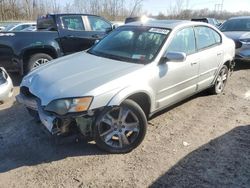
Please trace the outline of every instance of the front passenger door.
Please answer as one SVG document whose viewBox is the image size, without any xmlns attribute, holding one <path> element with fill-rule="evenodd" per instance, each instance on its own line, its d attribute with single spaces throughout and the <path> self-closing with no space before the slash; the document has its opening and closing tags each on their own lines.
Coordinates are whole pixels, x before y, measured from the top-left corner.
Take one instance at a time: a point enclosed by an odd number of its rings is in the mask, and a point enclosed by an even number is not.
<svg viewBox="0 0 250 188">
<path fill-rule="evenodd" d="M 158 108 L 162 108 L 173 104 L 191 95 L 196 92 L 197 88 L 198 78 L 199 65 L 198 56 L 196 53 L 196 48 L 195 37 L 193 27 L 188 27 L 176 32 L 174 37 L 170 43 L 169 47 L 167 48 L 167 52 L 184 52 L 187 56 L 186 60 L 182 62 L 174 62 L 168 61 L 159 65 L 159 78 L 157 92 L 157 104 Z"/>
</svg>

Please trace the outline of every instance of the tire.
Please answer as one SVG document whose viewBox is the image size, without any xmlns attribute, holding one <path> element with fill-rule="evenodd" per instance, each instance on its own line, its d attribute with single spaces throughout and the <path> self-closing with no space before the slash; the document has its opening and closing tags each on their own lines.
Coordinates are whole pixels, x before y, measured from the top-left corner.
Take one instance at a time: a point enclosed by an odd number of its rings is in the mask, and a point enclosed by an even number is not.
<svg viewBox="0 0 250 188">
<path fill-rule="evenodd" d="M 98 147 L 108 152 L 113 153 L 127 153 L 131 151 L 141 144 L 144 138 L 146 133 L 147 127 L 147 120 L 145 114 L 141 108 L 138 104 L 131 100 L 125 100 L 120 106 L 116 107 L 108 108 L 102 111 L 98 117 L 95 123 L 95 140 Z"/>
<path fill-rule="evenodd" d="M 26 73 L 28 73 L 33 70 L 40 66 L 41 65 L 47 63 L 53 59 L 50 55 L 43 53 L 38 53 L 33 55 L 29 58 L 26 68 Z"/>
<path fill-rule="evenodd" d="M 219 94 L 223 92 L 226 85 L 229 73 L 228 67 L 226 65 L 222 65 L 224 66 L 220 69 L 219 73 L 216 78 L 215 83 L 211 89 L 210 87 L 210 93 L 215 94 Z"/>
</svg>

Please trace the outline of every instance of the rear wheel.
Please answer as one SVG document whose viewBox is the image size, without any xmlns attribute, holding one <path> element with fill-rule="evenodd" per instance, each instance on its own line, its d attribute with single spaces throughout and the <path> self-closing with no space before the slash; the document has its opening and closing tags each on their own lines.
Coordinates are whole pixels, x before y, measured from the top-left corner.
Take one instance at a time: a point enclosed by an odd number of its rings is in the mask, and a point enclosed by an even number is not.
<svg viewBox="0 0 250 188">
<path fill-rule="evenodd" d="M 218 94 L 222 93 L 225 87 L 228 77 L 228 73 L 229 73 L 228 69 L 226 65 L 223 65 L 223 66 L 219 72 L 219 74 L 218 74 L 214 85 L 211 89 L 211 93 L 214 94 Z"/>
<path fill-rule="evenodd" d="M 145 136 L 147 127 L 147 122 L 146 117 L 143 111 L 138 104 L 131 100 L 125 100 L 120 106 L 111 108 L 105 110 L 98 116 L 95 127 L 95 140 L 97 144 L 100 148 L 112 153 L 126 153 L 131 151 L 135 148 L 141 143 Z"/>
<path fill-rule="evenodd" d="M 53 59 L 50 55 L 43 53 L 38 53 L 33 55 L 29 58 L 28 63 L 26 67 L 26 73 L 28 73 L 33 70 L 37 68 L 42 65 L 47 63 Z"/>
</svg>

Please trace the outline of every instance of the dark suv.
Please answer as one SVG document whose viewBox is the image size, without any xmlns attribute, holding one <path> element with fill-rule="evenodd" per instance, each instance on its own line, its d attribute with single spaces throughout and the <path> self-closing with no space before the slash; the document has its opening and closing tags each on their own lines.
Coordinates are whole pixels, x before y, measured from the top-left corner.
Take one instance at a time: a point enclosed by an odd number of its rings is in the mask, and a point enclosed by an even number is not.
<svg viewBox="0 0 250 188">
<path fill-rule="evenodd" d="M 213 18 L 192 18 L 191 21 L 202 22 L 208 23 L 217 27 L 219 27 L 221 24 L 217 19 Z"/>
</svg>

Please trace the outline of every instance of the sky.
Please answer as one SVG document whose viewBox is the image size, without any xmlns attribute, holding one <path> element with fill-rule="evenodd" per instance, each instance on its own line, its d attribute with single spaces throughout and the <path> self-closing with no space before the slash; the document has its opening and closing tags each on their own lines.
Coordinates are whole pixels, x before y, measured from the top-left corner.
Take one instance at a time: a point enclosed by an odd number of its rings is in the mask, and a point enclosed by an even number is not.
<svg viewBox="0 0 250 188">
<path fill-rule="evenodd" d="M 168 0 L 145 0 L 143 8 L 149 13 L 156 15 L 157 14 L 160 12 L 165 13 L 167 13 Z M 247 10 L 248 12 L 250 9 L 250 0 L 224 0 L 224 3 L 223 10 L 226 10 L 232 12 L 243 11 Z M 189 9 L 200 9 L 209 8 L 210 10 L 214 10 L 215 8 L 215 4 L 221 4 L 222 2 L 222 0 L 189 0 Z"/>
<path fill-rule="evenodd" d="M 158 15 L 159 11 L 160 12 L 167 14 L 168 7 L 170 0 L 144 0 L 143 6 L 143 10 L 144 10 L 148 13 L 155 15 Z M 231 12 L 244 11 L 249 11 L 250 9 L 250 0 L 224 0 L 224 3 L 223 10 L 226 10 Z M 202 9 L 207 8 L 211 10 L 214 10 L 215 8 L 215 4 L 221 4 L 223 0 L 189 0 L 189 9 Z M 72 2 L 72 0 L 61 0 L 59 1 L 63 4 L 65 4 L 65 2 Z"/>
</svg>

